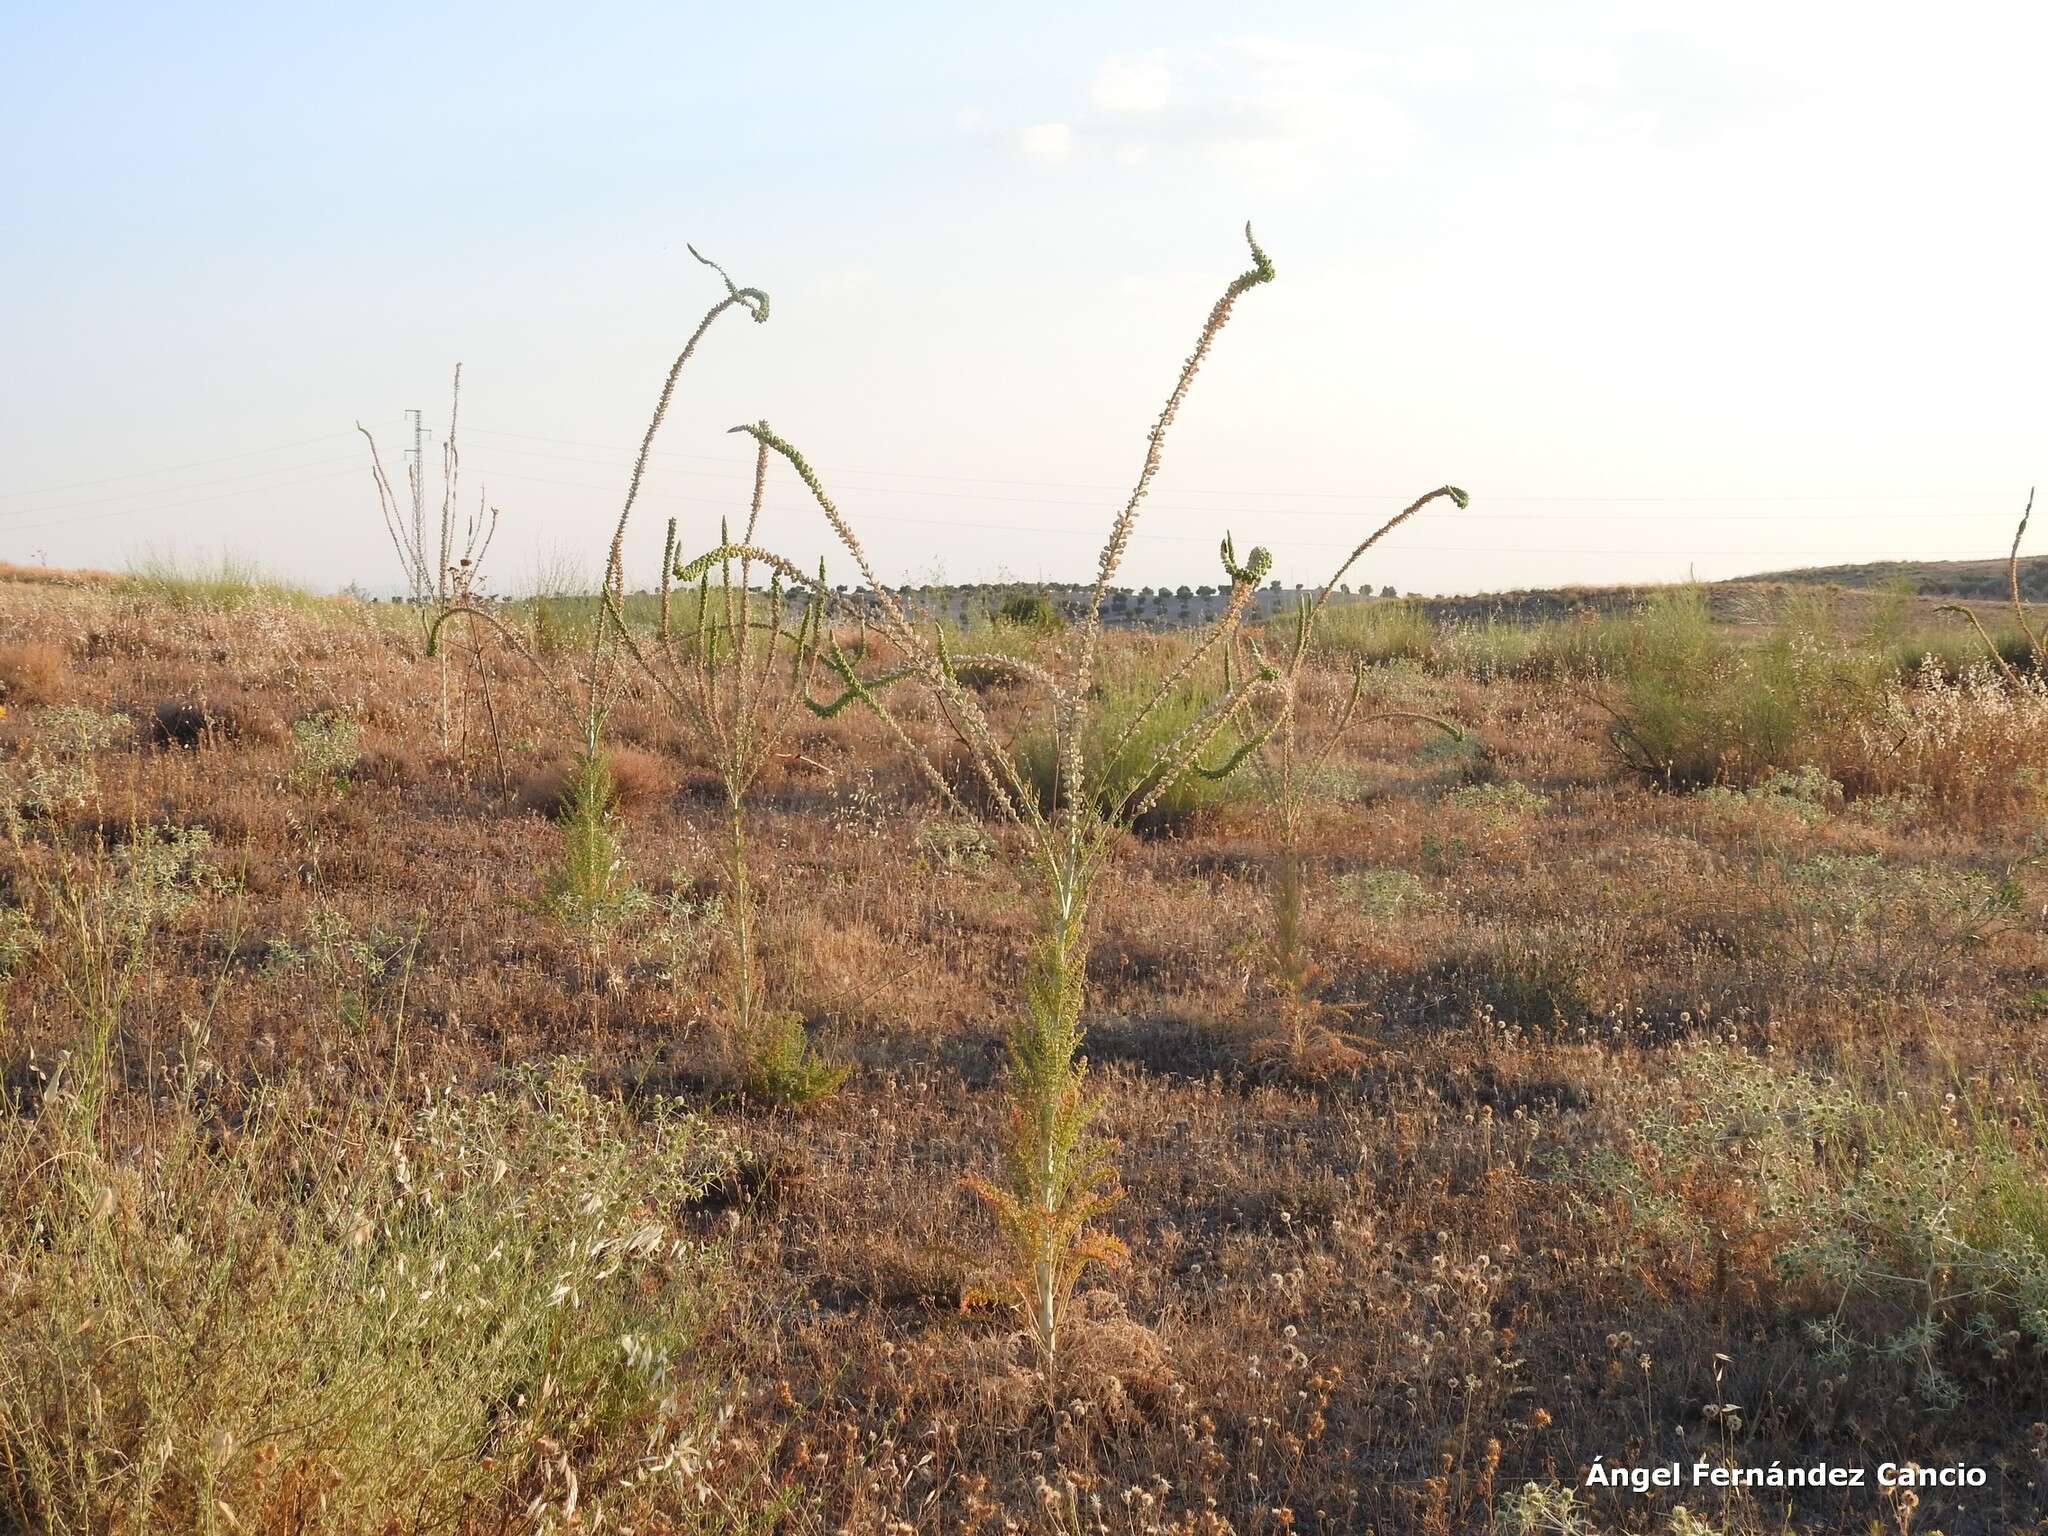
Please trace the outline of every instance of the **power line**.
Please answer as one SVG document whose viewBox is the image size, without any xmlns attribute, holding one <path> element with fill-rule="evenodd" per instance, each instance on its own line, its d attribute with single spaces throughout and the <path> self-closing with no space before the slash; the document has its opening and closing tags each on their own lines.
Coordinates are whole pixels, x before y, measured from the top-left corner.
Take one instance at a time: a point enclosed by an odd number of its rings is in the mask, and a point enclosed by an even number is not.
<svg viewBox="0 0 2048 1536">
<path fill-rule="evenodd" d="M 332 456 L 319 460 L 211 480 L 121 493 L 79 501 L 42 506 L 0 509 L 0 518 L 32 516 L 167 494 L 177 495 L 185 492 L 276 475 L 296 473 L 303 470 L 329 467 L 346 462 L 367 465 L 359 454 Z"/>
<path fill-rule="evenodd" d="M 274 447 L 248 450 L 207 459 L 153 469 L 32 489 L 0 492 L 0 500 L 54 493 L 135 479 L 146 478 L 224 463 L 268 453 L 280 452 L 335 440 L 352 434 L 337 432 Z"/>
<path fill-rule="evenodd" d="M 338 479 L 360 473 L 355 469 L 344 469 L 276 486 L 258 486 L 175 502 L 126 508 L 76 518 L 60 519 L 39 523 L 11 524 L 0 530 L 9 533 L 73 526 L 129 516 L 158 513 L 268 492 L 285 490 Z"/>
<path fill-rule="evenodd" d="M 1102 508 L 1102 501 L 992 495 L 984 493 L 896 486 L 845 486 L 844 491 L 965 501 L 984 501 L 1010 504 Z M 1683 502 L 1706 504 L 1718 502 L 1741 503 L 1777 499 L 1743 496 L 1723 498 L 1635 497 L 1560 497 L 1483 493 L 1481 503 L 1563 504 L 1589 502 L 1617 505 L 1650 505 Z M 1148 503 L 1152 510 L 1203 514 L 1218 513 L 1254 516 L 1324 517 L 1345 515 L 1336 510 L 1210 506 L 1171 507 Z M 486 445 L 487 452 L 555 460 L 592 467 L 627 468 L 609 461 Z M 670 473 L 696 478 L 751 484 L 751 473 L 678 469 L 662 466 Z M 1711 516 L 1718 521 L 1780 521 L 1782 513 L 1718 514 L 1688 513 L 1689 517 Z M 1916 517 L 1927 515 L 1921 511 L 1867 512 L 1816 514 L 1838 520 L 1879 516 Z M 1407 503 L 1414 494 L 1361 494 L 1340 498 L 1355 503 L 1367 501 Z M 1876 497 L 1869 500 L 1946 500 L 1965 492 L 1904 496 Z M 1232 493 L 1166 486 L 1161 494 L 1186 495 L 1224 495 Z M 1237 494 L 1252 496 L 1284 496 L 1321 494 L 1254 491 Z M 505 477 L 568 485 L 573 482 L 555 482 L 505 471 Z M 976 481 L 980 483 L 1029 485 L 1036 482 Z M 1481 512 L 1470 516 L 1497 517 L 1504 515 Z M 1805 500 L 1860 499 L 1811 497 Z M 607 488 L 591 485 L 582 487 L 597 490 Z"/>
<path fill-rule="evenodd" d="M 1178 506 L 1147 503 L 1147 510 L 1160 514 L 1245 517 L 1302 516 L 1331 517 L 1342 513 L 1252 507 Z M 1099 508 L 1095 502 L 980 496 L 894 488 L 858 488 L 871 494 L 937 496 L 958 500 L 996 501 L 1017 504 Z M 616 487 L 498 470 L 479 470 L 489 478 L 603 492 Z M 1784 522 L 1784 515 L 1751 513 L 1715 514 L 1684 513 L 1681 520 L 1723 522 Z M 1924 514 L 1908 512 L 1869 513 L 1806 514 L 1806 521 L 1860 521 L 1878 517 L 1918 517 Z M 727 502 L 708 496 L 694 496 L 676 492 L 643 491 L 643 496 L 707 506 L 729 506 Z M 1525 523 L 1532 520 L 1522 515 L 1468 510 L 1456 514 L 1460 521 L 1480 520 Z M 2009 517 L 2008 507 L 1951 514 L 1947 517 Z M 957 521 L 937 524 L 968 529 L 993 525 Z M 1534 498 L 1474 497 L 1481 506 L 1490 501 Z M 1668 515 L 1659 521 L 1681 521 L 1679 515 Z M 784 506 L 771 509 L 787 512 L 803 510 Z M 730 477 L 751 483 L 751 475 Z M 863 511 L 863 516 L 881 516 Z"/>
<path fill-rule="evenodd" d="M 1992 494 L 1972 490 L 1904 493 L 1746 493 L 1726 495 L 1586 495 L 1487 493 L 1486 500 L 1526 503 L 1692 504 L 1701 505 L 1742 503 L 1943 501 L 1960 494 Z M 893 470 L 868 470 L 818 465 L 822 473 L 871 477 L 953 481 L 963 483 L 1128 493 L 1130 484 L 1060 482 L 949 475 Z M 1296 491 L 1268 489 L 1216 489 L 1169 486 L 1173 494 L 1323 500 L 1408 502 L 1415 492 Z M 468 427 L 466 434 L 581 447 L 632 456 L 638 448 Z M 651 456 L 654 460 L 683 459 L 733 465 L 732 457 L 657 449 Z M 700 477 L 751 481 L 751 472 L 678 471 Z M 604 464 L 610 462 L 500 448 L 493 451 L 559 458 L 569 462 Z M 916 492 L 901 488 L 887 488 L 898 494 L 945 495 L 944 491 Z M 1092 503 L 1046 501 L 1041 504 L 1096 505 Z M 981 498 L 986 499 L 1038 501 L 1034 498 Z"/>
</svg>

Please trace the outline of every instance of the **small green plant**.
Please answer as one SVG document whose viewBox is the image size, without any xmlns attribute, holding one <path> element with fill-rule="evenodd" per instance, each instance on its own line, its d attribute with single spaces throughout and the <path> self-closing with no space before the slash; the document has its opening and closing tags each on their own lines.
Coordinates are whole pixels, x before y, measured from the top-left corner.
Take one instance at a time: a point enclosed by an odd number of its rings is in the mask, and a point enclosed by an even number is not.
<svg viewBox="0 0 2048 1536">
<path fill-rule="evenodd" d="M 1522 783 L 1510 781 L 1462 786 L 1445 797 L 1450 805 L 1475 817 L 1493 831 L 1500 832 L 1517 829 L 1551 805 L 1548 797 Z"/>
<path fill-rule="evenodd" d="M 83 705 L 69 704 L 45 710 L 37 719 L 27 754 L 7 769 L 6 817 L 17 818 L 23 814 L 47 818 L 83 808 L 97 798 L 101 786 L 95 755 L 132 734 L 133 724 L 126 716 L 107 713 Z"/>
<path fill-rule="evenodd" d="M 920 861 L 928 868 L 958 871 L 980 868 L 994 856 L 994 850 L 982 826 L 973 820 L 950 816 L 936 816 L 927 820 L 919 827 L 914 844 Z"/>
<path fill-rule="evenodd" d="M 562 844 L 556 861 L 543 880 L 542 907 L 577 937 L 583 955 L 587 986 L 596 987 L 610 939 L 619 926 L 642 909 L 646 898 L 634 882 L 617 832 L 614 787 L 607 761 L 602 752 L 588 752 L 572 768 L 558 820 Z"/>
<path fill-rule="evenodd" d="M 302 794 L 321 795 L 346 791 L 361 757 L 360 727 L 354 717 L 344 712 L 330 711 L 295 720 L 291 726 L 293 759 L 290 781 Z"/>
<path fill-rule="evenodd" d="M 1356 908 L 1375 921 L 1392 921 L 1405 914 L 1431 907 L 1437 900 L 1420 879 L 1408 871 L 1393 869 L 1374 869 L 1353 872 L 1339 877 L 1337 890 Z"/>
<path fill-rule="evenodd" d="M 678 884 L 656 902 L 649 934 L 662 961 L 661 978 L 667 985 L 680 986 L 704 972 L 716 949 L 718 937 L 726 928 L 723 898 L 716 895 L 697 899 Z"/>
<path fill-rule="evenodd" d="M 748 1096 L 781 1107 L 802 1108 L 836 1094 L 849 1074 L 850 1066 L 822 1057 L 810 1040 L 802 1016 L 791 1012 L 772 1013 L 755 1021 L 756 1032 L 742 1069 L 742 1089 Z"/>
</svg>

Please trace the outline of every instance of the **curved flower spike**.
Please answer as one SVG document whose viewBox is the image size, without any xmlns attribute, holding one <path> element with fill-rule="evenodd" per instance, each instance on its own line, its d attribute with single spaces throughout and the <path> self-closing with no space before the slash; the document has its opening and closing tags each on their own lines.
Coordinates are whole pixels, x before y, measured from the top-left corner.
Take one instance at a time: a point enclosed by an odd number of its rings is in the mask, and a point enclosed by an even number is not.
<svg viewBox="0 0 2048 1536">
<path fill-rule="evenodd" d="M 1257 586 L 1272 568 L 1272 555 L 1264 547 L 1254 547 L 1243 566 L 1237 564 L 1232 536 L 1226 533 L 1221 544 L 1221 558 L 1224 569 L 1234 585 Z"/>
<path fill-rule="evenodd" d="M 695 259 L 717 272 L 726 285 L 730 297 L 747 309 L 756 323 L 764 323 L 769 319 L 770 297 L 763 291 L 755 288 L 740 288 L 734 284 L 722 266 L 706 257 L 686 242 L 686 248 Z"/>
</svg>

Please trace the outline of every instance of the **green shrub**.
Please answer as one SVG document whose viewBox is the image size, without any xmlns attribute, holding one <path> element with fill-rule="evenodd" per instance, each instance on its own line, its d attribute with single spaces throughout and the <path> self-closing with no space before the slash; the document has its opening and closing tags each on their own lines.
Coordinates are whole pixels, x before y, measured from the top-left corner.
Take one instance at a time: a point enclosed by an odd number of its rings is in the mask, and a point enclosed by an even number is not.
<svg viewBox="0 0 2048 1536">
<path fill-rule="evenodd" d="M 144 1112 L 148 1123 L 130 1127 L 146 1156 L 77 1133 L 78 1119 L 56 1113 L 0 1124 L 0 1179 L 10 1198 L 0 1248 L 0 1517 L 45 1532 L 289 1530 L 355 1536 L 398 1530 L 556 1528 L 578 1507 L 589 1524 L 696 1531 L 716 1524 L 697 1500 L 717 1434 L 711 1384 L 698 1354 L 715 1302 L 716 1254 L 672 1230 L 671 1213 L 727 1167 L 727 1152 L 700 1121 L 658 1104 L 629 1118 L 566 1069 L 521 1075 L 507 1091 L 439 1098 L 395 1125 L 360 1111 L 322 1112 L 308 1093 L 268 1091 L 227 1127 L 176 1101 Z"/>
<path fill-rule="evenodd" d="M 1766 865 L 1760 885 L 1772 948 L 1787 965 L 1791 980 L 1810 988 L 1863 989 L 1885 998 L 1934 988 L 1949 977 L 1963 958 L 2018 921 L 2030 903 L 2017 871 L 1998 878 L 1974 871 L 1890 861 L 1875 854 L 1822 853 L 1809 858 L 1779 858 Z"/>
<path fill-rule="evenodd" d="M 1809 765 L 1793 771 L 1771 771 L 1752 789 L 1742 790 L 1716 785 L 1699 791 L 1699 801 L 1716 820 L 1755 819 L 1768 823 L 1779 818 L 1809 829 L 1820 825 L 1843 803 L 1844 787 L 1820 769 Z"/>
<path fill-rule="evenodd" d="M 1106 688 L 1090 718 L 1084 739 L 1087 784 L 1103 814 L 1112 814 L 1119 805 L 1143 800 L 1157 784 L 1145 766 L 1157 761 L 1170 743 L 1199 718 L 1209 701 L 1194 687 L 1180 686 L 1150 715 L 1119 751 L 1115 750 L 1133 716 L 1153 694 L 1153 686 L 1129 678 Z M 1230 793 L 1227 786 L 1192 771 L 1176 776 L 1137 825 L 1142 832 L 1155 833 L 1180 829 L 1205 808 L 1222 803 Z M 1044 811 L 1051 813 L 1059 786 L 1059 766 L 1051 734 L 1042 730 L 1019 741 L 1015 754 L 1017 765 Z"/>
<path fill-rule="evenodd" d="M 1055 633 L 1065 628 L 1065 620 L 1049 598 L 1041 594 L 1020 593 L 1007 598 L 996 611 L 995 617 L 998 623 L 1039 633 Z"/>
<path fill-rule="evenodd" d="M 1615 682 L 1608 703 L 1614 723 L 1611 739 L 1624 763 L 1644 778 L 1676 788 L 1719 783 L 1748 787 L 1772 769 L 1799 767 L 1823 757 L 1830 731 L 1865 718 L 1880 705 L 1886 666 L 1879 654 L 1839 644 L 1820 610 L 1796 607 L 1762 642 L 1742 645 L 1715 629 L 1703 589 L 1693 586 L 1658 593 L 1637 620 L 1621 632 Z"/>
<path fill-rule="evenodd" d="M 1829 1364 L 1888 1363 L 1910 1375 L 1923 1398 L 1939 1409 L 1959 1401 L 1958 1370 L 1966 1360 L 1994 1370 L 2008 1365 L 2031 1380 L 2048 1350 L 2048 1122 L 2035 1095 L 1994 1103 L 1983 1085 L 1960 1086 L 1939 1104 L 1916 1103 L 1904 1094 L 1793 1068 L 1728 1047 L 1703 1045 L 1682 1058 L 1677 1095 L 1644 1092 L 1631 1115 L 1635 1129 L 1621 1154 L 1586 1160 L 1576 1174 L 1583 1186 L 1631 1205 L 1643 1231 L 1676 1246 L 1721 1251 L 1746 1234 L 1728 1231 L 1726 1206 L 1694 1207 L 1691 1192 L 1736 1181 L 1755 1189 L 1758 1231 L 1772 1243 L 1774 1268 L 1784 1280 L 1817 1288 L 1819 1302 L 1809 1339 Z"/>
<path fill-rule="evenodd" d="M 290 776 L 293 786 L 305 793 L 321 793 L 345 788 L 361 757 L 360 729 L 354 718 L 342 712 L 327 712 L 297 720 L 292 723 L 293 767 Z"/>
<path fill-rule="evenodd" d="M 778 1107 L 803 1108 L 835 1094 L 851 1071 L 849 1065 L 833 1061 L 821 1054 L 809 1039 L 802 1016 L 794 1012 L 768 1014 L 757 1020 L 742 1067 L 742 1089 L 750 1097 Z"/>
</svg>

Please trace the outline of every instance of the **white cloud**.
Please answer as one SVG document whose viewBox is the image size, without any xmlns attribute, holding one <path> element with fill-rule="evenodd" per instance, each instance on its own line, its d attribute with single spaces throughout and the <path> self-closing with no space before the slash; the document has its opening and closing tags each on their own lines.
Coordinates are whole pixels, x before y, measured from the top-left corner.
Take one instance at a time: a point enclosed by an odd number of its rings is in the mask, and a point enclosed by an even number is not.
<svg viewBox="0 0 2048 1536">
<path fill-rule="evenodd" d="M 1396 62 L 1402 77 L 1410 83 L 1422 85 L 1463 84 L 1472 81 L 1478 73 L 1478 62 L 1470 49 L 1455 45 L 1431 45 L 1418 48 L 1400 56 Z"/>
<path fill-rule="evenodd" d="M 1132 115 L 1156 113 L 1167 107 L 1173 96 L 1174 76 L 1161 54 L 1156 53 L 1141 59 L 1112 59 L 1103 64 L 1096 76 L 1091 91 L 1091 99 L 1096 109 L 1114 115 Z"/>
<path fill-rule="evenodd" d="M 1007 136 L 1021 158 L 1047 167 L 1085 160 L 1126 170 L 1179 158 L 1262 184 L 1301 188 L 1334 171 L 1354 174 L 1387 170 L 1408 160 L 1420 137 L 1414 119 L 1394 95 L 1470 79 L 1477 65 L 1472 54 L 1457 47 L 1396 56 L 1265 37 L 1242 37 L 1209 47 L 1169 49 L 1107 59 L 1097 69 L 1089 86 L 1089 108 L 1079 116 L 1010 129 Z M 981 113 L 962 113 L 959 125 L 970 134 L 989 130 Z"/>
<path fill-rule="evenodd" d="M 1418 132 L 1408 113 L 1376 84 L 1393 67 L 1386 58 L 1349 49 L 1307 46 L 1271 39 L 1236 39 L 1215 58 L 1210 68 L 1210 120 L 1199 142 L 1212 163 L 1252 176 L 1307 183 L 1336 163 L 1352 170 L 1385 170 L 1407 159 Z"/>
<path fill-rule="evenodd" d="M 1073 132 L 1068 124 L 1061 122 L 1048 122 L 1025 127 L 1018 133 L 1018 149 L 1026 158 L 1044 164 L 1061 164 L 1070 157 L 1073 147 Z"/>
</svg>

